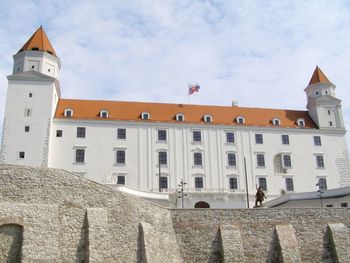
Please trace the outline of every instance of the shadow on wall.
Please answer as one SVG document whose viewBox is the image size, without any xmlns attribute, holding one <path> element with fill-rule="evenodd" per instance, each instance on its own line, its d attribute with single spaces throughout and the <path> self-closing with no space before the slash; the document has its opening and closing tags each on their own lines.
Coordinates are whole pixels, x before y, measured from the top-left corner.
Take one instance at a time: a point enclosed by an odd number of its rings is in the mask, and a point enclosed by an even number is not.
<svg viewBox="0 0 350 263">
<path fill-rule="evenodd" d="M 21 262 L 21 253 L 23 241 L 23 227 L 19 225 L 15 224 L 4 224 L 0 226 L 0 262 Z"/>
</svg>

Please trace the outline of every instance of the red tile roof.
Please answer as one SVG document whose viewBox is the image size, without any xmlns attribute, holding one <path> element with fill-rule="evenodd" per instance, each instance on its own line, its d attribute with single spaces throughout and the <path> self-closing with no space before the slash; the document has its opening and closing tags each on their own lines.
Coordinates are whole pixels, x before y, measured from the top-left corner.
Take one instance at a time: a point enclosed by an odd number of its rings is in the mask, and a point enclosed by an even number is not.
<svg viewBox="0 0 350 263">
<path fill-rule="evenodd" d="M 28 51 L 35 50 L 44 51 L 49 53 L 55 56 L 57 56 L 42 26 L 40 26 L 40 27 L 30 38 L 23 46 L 18 52 L 19 53 L 23 51 Z"/>
<path fill-rule="evenodd" d="M 310 84 L 321 83 L 325 83 L 332 84 L 328 79 L 326 76 L 318 66 L 316 66 L 316 67 L 313 74 L 311 79 L 309 83 L 310 86 Z"/>
<path fill-rule="evenodd" d="M 56 111 L 55 118 L 60 119 L 93 120 L 109 121 L 107 120 L 120 121 L 159 122 L 176 123 L 175 117 L 177 113 L 183 113 L 185 117 L 184 123 L 191 124 L 204 124 L 203 115 L 212 115 L 212 123 L 207 125 L 243 125 L 236 123 L 236 119 L 239 115 L 245 118 L 245 122 L 244 126 L 250 126 L 275 127 L 272 123 L 272 119 L 278 118 L 282 124 L 276 127 L 293 128 L 299 127 L 296 123 L 299 118 L 305 119 L 305 128 L 317 128 L 315 124 L 309 116 L 307 111 L 287 110 L 256 108 L 239 107 L 217 106 L 179 104 L 152 103 L 140 102 L 105 101 L 91 100 L 80 100 L 60 99 Z M 109 110 L 109 119 L 100 118 L 99 114 L 101 110 Z M 73 117 L 64 117 L 64 111 L 67 107 L 73 109 Z M 151 116 L 150 120 L 142 120 L 140 116 L 142 112 L 148 112 Z"/>
</svg>

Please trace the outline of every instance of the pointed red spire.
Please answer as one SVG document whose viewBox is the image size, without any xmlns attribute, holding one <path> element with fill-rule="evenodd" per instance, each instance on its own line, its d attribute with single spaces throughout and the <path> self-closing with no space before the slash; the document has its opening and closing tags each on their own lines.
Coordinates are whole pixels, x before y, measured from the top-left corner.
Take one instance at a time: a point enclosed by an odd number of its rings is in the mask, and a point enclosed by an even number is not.
<svg viewBox="0 0 350 263">
<path fill-rule="evenodd" d="M 40 27 L 30 38 L 23 46 L 18 52 L 18 53 L 24 51 L 30 51 L 35 50 L 44 51 L 49 53 L 55 56 L 57 56 L 42 26 L 40 26 Z"/>
<path fill-rule="evenodd" d="M 321 83 L 325 83 L 332 84 L 328 79 L 326 76 L 318 66 L 316 66 L 316 67 L 313 74 L 311 79 L 309 83 L 310 86 L 310 84 Z"/>
</svg>

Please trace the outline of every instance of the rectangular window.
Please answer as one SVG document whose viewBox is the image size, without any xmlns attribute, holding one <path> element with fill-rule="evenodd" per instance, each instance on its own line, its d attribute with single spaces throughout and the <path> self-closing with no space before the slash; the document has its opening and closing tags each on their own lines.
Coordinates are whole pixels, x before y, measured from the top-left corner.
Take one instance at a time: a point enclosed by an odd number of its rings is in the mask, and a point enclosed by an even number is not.
<svg viewBox="0 0 350 263">
<path fill-rule="evenodd" d="M 230 178 L 229 179 L 229 189 L 238 189 L 238 187 L 237 178 L 233 177 L 232 177 Z"/>
<path fill-rule="evenodd" d="M 266 166 L 265 165 L 265 159 L 263 154 L 257 154 L 257 166 L 262 167 Z"/>
<path fill-rule="evenodd" d="M 85 161 L 85 150 L 83 149 L 76 149 L 76 153 L 75 160 L 76 163 L 84 163 Z"/>
<path fill-rule="evenodd" d="M 125 176 L 117 176 L 117 184 L 124 185 L 125 185 Z"/>
<path fill-rule="evenodd" d="M 317 157 L 316 155 L 317 167 L 318 168 L 324 168 L 324 163 L 323 156 L 319 155 Z"/>
<path fill-rule="evenodd" d="M 25 126 L 25 132 L 29 132 L 30 130 L 30 126 Z"/>
<path fill-rule="evenodd" d="M 293 178 L 286 178 L 286 190 L 289 191 L 294 191 L 294 189 Z"/>
<path fill-rule="evenodd" d="M 34 94 L 30 93 L 29 94 L 29 98 L 32 98 L 32 95 Z"/>
<path fill-rule="evenodd" d="M 348 207 L 348 203 L 344 202 L 346 203 L 341 203 L 341 207 Z"/>
<path fill-rule="evenodd" d="M 195 188 L 200 189 L 204 188 L 203 187 L 203 178 L 201 177 L 195 177 Z"/>
<path fill-rule="evenodd" d="M 228 156 L 228 166 L 236 166 L 236 155 L 233 153 L 228 153 L 227 158 Z"/>
<path fill-rule="evenodd" d="M 119 164 L 125 164 L 125 151 L 123 150 L 117 150 L 116 153 L 116 163 Z"/>
<path fill-rule="evenodd" d="M 333 126 L 333 125 L 332 121 L 329 121 L 329 126 Z"/>
<path fill-rule="evenodd" d="M 235 141 L 234 133 L 230 132 L 227 132 L 226 135 L 227 143 L 234 143 Z"/>
<path fill-rule="evenodd" d="M 161 151 L 163 152 L 160 152 L 158 153 L 159 163 L 162 164 L 166 165 L 167 163 L 167 152 Z"/>
<path fill-rule="evenodd" d="M 126 129 L 124 128 L 118 128 L 117 131 L 117 139 L 125 140 L 126 138 Z"/>
<path fill-rule="evenodd" d="M 321 137 L 319 136 L 314 136 L 314 145 L 319 146 L 321 146 Z"/>
<path fill-rule="evenodd" d="M 159 185 L 161 189 L 168 189 L 168 178 L 164 176 L 161 176 L 159 181 Z"/>
<path fill-rule="evenodd" d="M 161 141 L 166 141 L 167 139 L 167 135 L 166 130 L 158 130 L 158 140 Z"/>
<path fill-rule="evenodd" d="M 196 152 L 195 154 L 194 152 L 194 165 L 202 165 L 202 153 L 200 153 Z"/>
<path fill-rule="evenodd" d="M 56 130 L 56 137 L 62 137 L 63 135 L 63 131 L 61 130 Z"/>
<path fill-rule="evenodd" d="M 282 144 L 285 145 L 289 145 L 289 135 L 282 135 Z"/>
<path fill-rule="evenodd" d="M 289 168 L 293 165 L 291 163 L 291 159 L 290 155 L 283 155 L 283 164 L 284 168 Z"/>
<path fill-rule="evenodd" d="M 256 144 L 263 144 L 263 135 L 261 134 L 255 134 L 255 138 Z"/>
<path fill-rule="evenodd" d="M 267 183 L 266 178 L 259 178 L 258 181 L 259 181 L 259 185 L 262 189 L 263 191 L 267 191 Z"/>
<path fill-rule="evenodd" d="M 331 204 L 327 205 L 325 206 L 327 207 L 333 207 L 333 205 Z"/>
<path fill-rule="evenodd" d="M 18 158 L 20 159 L 24 159 L 25 157 L 25 152 L 23 151 L 19 152 L 18 153 Z"/>
<path fill-rule="evenodd" d="M 86 134 L 86 128 L 84 127 L 77 127 L 77 138 L 85 138 Z"/>
<path fill-rule="evenodd" d="M 193 131 L 193 141 L 196 142 L 201 142 L 201 131 Z"/>
<path fill-rule="evenodd" d="M 327 190 L 327 183 L 326 178 L 319 178 L 318 182 L 317 186 L 318 185 L 320 190 Z"/>
</svg>

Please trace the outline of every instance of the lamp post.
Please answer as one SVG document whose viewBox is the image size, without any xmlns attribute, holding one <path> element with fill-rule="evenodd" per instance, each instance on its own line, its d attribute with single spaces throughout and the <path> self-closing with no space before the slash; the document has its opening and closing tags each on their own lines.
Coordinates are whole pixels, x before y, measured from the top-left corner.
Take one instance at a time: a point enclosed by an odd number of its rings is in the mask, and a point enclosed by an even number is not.
<svg viewBox="0 0 350 263">
<path fill-rule="evenodd" d="M 182 210 L 184 207 L 184 196 L 186 196 L 188 195 L 184 193 L 184 185 L 188 184 L 182 180 L 184 179 L 181 179 L 180 183 L 178 185 L 180 188 L 181 189 L 177 192 L 182 195 L 177 197 L 183 199 L 181 200 L 182 202 Z"/>
</svg>

